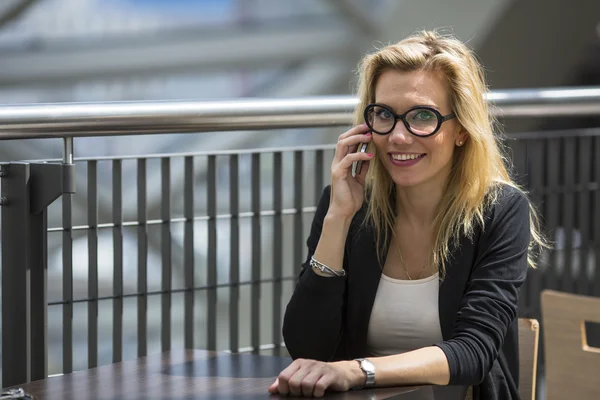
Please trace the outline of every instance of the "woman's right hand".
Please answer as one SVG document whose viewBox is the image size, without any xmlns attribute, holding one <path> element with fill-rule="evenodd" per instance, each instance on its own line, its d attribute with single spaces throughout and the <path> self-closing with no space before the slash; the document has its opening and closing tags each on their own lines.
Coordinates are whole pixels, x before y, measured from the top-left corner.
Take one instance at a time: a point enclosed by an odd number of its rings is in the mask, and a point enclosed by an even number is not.
<svg viewBox="0 0 600 400">
<path fill-rule="evenodd" d="M 365 184 L 365 180 L 372 154 L 356 152 L 356 150 L 361 143 L 370 143 L 371 139 L 371 135 L 367 126 L 364 124 L 352 128 L 339 136 L 335 153 L 331 168 L 331 189 L 330 204 L 328 213 L 347 218 L 352 218 L 357 211 L 361 208 L 364 200 Z M 354 161 L 363 161 L 361 172 L 354 177 L 352 175 L 352 165 Z"/>
</svg>

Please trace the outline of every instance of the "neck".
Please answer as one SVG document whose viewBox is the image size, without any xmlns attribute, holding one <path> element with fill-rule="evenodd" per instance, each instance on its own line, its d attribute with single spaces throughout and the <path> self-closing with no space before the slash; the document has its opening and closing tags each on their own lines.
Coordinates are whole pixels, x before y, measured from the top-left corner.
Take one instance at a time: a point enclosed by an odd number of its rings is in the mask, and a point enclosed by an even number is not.
<svg viewBox="0 0 600 400">
<path fill-rule="evenodd" d="M 404 222 L 414 227 L 431 227 L 437 214 L 438 209 L 443 193 L 445 180 L 438 180 L 436 179 L 417 186 L 406 187 L 396 186 L 396 213 Z"/>
</svg>

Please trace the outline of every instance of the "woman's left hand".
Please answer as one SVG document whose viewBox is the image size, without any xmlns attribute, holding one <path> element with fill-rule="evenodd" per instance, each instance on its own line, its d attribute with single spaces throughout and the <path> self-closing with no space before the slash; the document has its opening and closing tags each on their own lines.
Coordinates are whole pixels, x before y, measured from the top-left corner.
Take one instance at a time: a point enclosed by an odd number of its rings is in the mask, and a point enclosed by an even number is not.
<svg viewBox="0 0 600 400">
<path fill-rule="evenodd" d="M 319 361 L 303 359 L 297 359 L 284 370 L 279 375 L 273 384 L 268 389 L 271 394 L 289 395 L 311 397 L 322 397 L 326 390 L 343 391 L 347 391 L 353 387 L 362 385 L 366 379 L 365 375 L 359 367 L 359 364 L 355 361 L 344 361 L 329 363 Z"/>
</svg>

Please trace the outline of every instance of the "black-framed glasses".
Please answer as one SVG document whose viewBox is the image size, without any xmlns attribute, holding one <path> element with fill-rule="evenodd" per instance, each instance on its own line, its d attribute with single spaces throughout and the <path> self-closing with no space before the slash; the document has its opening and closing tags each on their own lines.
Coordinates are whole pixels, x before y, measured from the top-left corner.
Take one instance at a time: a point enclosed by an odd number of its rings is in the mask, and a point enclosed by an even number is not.
<svg viewBox="0 0 600 400">
<path fill-rule="evenodd" d="M 426 137 L 431 136 L 438 132 L 443 122 L 454 118 L 457 116 L 453 113 L 442 116 L 439 111 L 431 107 L 419 106 L 411 108 L 403 114 L 396 114 L 389 106 L 378 104 L 368 104 L 364 112 L 364 117 L 368 127 L 374 132 L 378 134 L 384 135 L 393 131 L 396 125 L 398 119 L 402 120 L 407 130 L 414 135 L 421 137 Z"/>
</svg>

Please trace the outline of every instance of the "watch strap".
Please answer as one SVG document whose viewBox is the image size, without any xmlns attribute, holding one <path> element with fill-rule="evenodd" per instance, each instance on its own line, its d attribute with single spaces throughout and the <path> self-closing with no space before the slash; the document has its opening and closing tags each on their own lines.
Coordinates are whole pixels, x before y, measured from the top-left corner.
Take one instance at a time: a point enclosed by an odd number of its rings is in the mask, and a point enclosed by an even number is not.
<svg viewBox="0 0 600 400">
<path fill-rule="evenodd" d="M 370 387 L 374 385 L 375 381 L 375 377 L 374 366 L 371 361 L 367 360 L 364 358 L 359 358 L 355 359 L 359 364 L 359 366 L 366 376 L 366 381 L 364 385 L 354 388 L 356 389 L 360 389 L 364 387 Z M 370 368 L 366 368 L 365 366 L 366 362 L 370 364 Z"/>
</svg>

